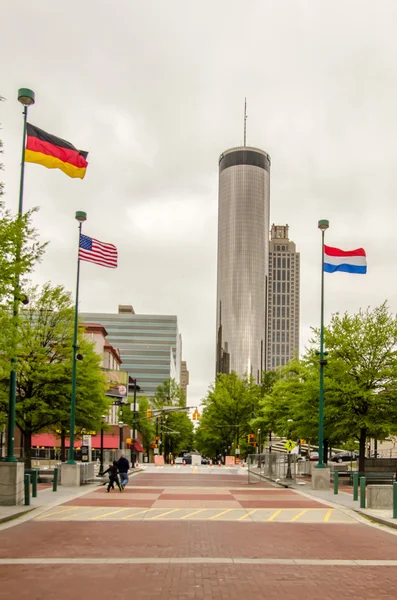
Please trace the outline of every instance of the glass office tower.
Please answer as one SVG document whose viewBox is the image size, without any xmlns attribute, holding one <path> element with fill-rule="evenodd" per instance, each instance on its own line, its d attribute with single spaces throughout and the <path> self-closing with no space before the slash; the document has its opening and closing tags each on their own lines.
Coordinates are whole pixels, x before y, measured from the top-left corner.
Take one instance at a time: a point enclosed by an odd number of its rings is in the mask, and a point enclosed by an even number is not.
<svg viewBox="0 0 397 600">
<path fill-rule="evenodd" d="M 269 238 L 270 170 L 270 156 L 260 149 L 243 146 L 227 150 L 220 156 L 219 165 L 218 255 L 217 272 L 217 314 L 216 373 L 234 371 L 241 375 L 252 375 L 256 381 L 266 364 L 266 313 Z"/>
</svg>

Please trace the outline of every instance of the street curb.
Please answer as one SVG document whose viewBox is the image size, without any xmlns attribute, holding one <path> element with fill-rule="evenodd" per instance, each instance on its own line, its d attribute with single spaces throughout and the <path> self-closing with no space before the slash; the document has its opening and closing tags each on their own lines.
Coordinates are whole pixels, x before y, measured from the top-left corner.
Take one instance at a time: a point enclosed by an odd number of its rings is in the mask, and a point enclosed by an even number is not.
<svg viewBox="0 0 397 600">
<path fill-rule="evenodd" d="M 13 520 L 17 519 L 37 509 L 34 507 L 31 508 L 26 510 L 22 512 L 20 512 L 0 518 L 0 524 L 6 523 Z"/>
<path fill-rule="evenodd" d="M 353 509 L 356 513 L 368 520 L 384 526 L 390 527 L 391 528 L 397 530 L 397 521 L 396 523 L 392 523 L 381 517 L 370 515 L 361 511 L 362 510 Z"/>
</svg>

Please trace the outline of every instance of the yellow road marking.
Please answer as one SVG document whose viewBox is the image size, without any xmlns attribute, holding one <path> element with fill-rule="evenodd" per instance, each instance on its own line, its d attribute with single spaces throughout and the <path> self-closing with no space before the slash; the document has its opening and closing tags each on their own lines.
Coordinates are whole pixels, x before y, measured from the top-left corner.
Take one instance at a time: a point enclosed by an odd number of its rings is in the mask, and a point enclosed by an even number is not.
<svg viewBox="0 0 397 600">
<path fill-rule="evenodd" d="M 124 517 L 121 517 L 121 520 L 125 520 L 129 518 L 134 517 L 140 514 L 149 512 L 154 509 L 152 508 L 148 508 L 144 509 L 132 514 L 130 514 Z"/>
<path fill-rule="evenodd" d="M 183 516 L 182 518 L 181 516 L 181 520 L 192 516 L 200 513 L 208 509 L 200 509 L 193 512 Z"/>
<path fill-rule="evenodd" d="M 299 520 L 298 519 L 306 513 L 307 513 L 309 509 L 305 509 L 303 510 L 296 515 L 291 519 L 291 523 L 293 521 Z"/>
<path fill-rule="evenodd" d="M 180 510 L 180 508 L 175 508 L 177 509 L 173 509 L 159 515 L 157 515 L 151 518 L 151 520 L 158 519 L 162 517 Z"/>
<path fill-rule="evenodd" d="M 328 510 L 324 518 L 324 522 L 328 522 L 332 513 L 333 509 L 332 508 Z"/>
<path fill-rule="evenodd" d="M 193 470 L 194 475 L 195 474 L 198 474 L 198 469 L 196 465 Z"/>
<path fill-rule="evenodd" d="M 101 514 L 91 518 L 90 520 L 97 520 L 105 517 L 108 516 L 119 513 L 123 511 L 128 510 L 128 506 L 127 508 L 123 508 L 113 511 L 103 514 Z"/>
<path fill-rule="evenodd" d="M 268 519 L 268 521 L 273 521 L 282 511 L 282 509 L 279 509 L 273 513 Z"/>
<path fill-rule="evenodd" d="M 72 506 L 74 507 L 69 507 L 65 509 L 51 513 L 45 513 L 45 514 L 38 517 L 34 520 L 39 520 L 51 517 L 68 511 L 75 510 L 79 510 L 80 507 L 78 507 Z"/>
<path fill-rule="evenodd" d="M 209 520 L 212 520 L 217 518 L 232 511 L 233 509 L 228 509 L 224 511 L 212 516 Z"/>
<path fill-rule="evenodd" d="M 243 520 L 249 516 L 257 511 L 259 509 L 254 509 L 249 512 L 248 512 L 239 518 L 238 520 Z"/>
</svg>

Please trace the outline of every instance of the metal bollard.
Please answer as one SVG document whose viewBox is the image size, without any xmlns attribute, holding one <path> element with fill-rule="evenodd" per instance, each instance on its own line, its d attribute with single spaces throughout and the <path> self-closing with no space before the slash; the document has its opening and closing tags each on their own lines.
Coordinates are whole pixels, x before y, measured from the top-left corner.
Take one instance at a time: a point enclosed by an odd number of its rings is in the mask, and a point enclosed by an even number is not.
<svg viewBox="0 0 397 600">
<path fill-rule="evenodd" d="M 393 485 L 393 518 L 397 519 L 397 482 L 394 482 Z"/>
<path fill-rule="evenodd" d="M 338 471 L 334 471 L 334 494 L 337 495 L 338 493 L 339 479 L 339 475 Z"/>
<path fill-rule="evenodd" d="M 53 492 L 55 492 L 57 491 L 58 481 L 58 468 L 54 468 L 53 488 Z"/>
<path fill-rule="evenodd" d="M 360 508 L 365 508 L 366 506 L 366 480 L 365 476 L 361 477 L 360 478 Z"/>
<path fill-rule="evenodd" d="M 24 483 L 25 501 L 25 505 L 29 506 L 30 504 L 30 492 L 31 478 L 30 474 L 25 474 L 24 479 Z"/>
<path fill-rule="evenodd" d="M 38 477 L 38 471 L 32 471 L 31 475 L 32 483 L 32 497 L 35 498 L 37 497 L 37 493 Z"/>
<path fill-rule="evenodd" d="M 353 475 L 353 499 L 354 501 L 358 501 L 358 480 L 359 482 L 358 472 L 354 472 Z"/>
</svg>

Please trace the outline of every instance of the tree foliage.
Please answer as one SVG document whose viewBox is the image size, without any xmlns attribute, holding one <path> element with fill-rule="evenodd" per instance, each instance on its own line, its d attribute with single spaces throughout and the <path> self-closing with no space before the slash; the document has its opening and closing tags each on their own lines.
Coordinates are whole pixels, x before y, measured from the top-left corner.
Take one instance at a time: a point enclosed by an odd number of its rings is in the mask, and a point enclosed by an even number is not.
<svg viewBox="0 0 397 600">
<path fill-rule="evenodd" d="M 199 427 L 196 432 L 195 442 L 198 449 L 203 453 L 209 456 L 217 456 L 226 452 L 232 454 L 239 445 L 242 455 L 252 451 L 247 442 L 248 433 L 254 432 L 251 423 L 258 411 L 262 390 L 261 386 L 256 385 L 252 378 L 241 378 L 233 371 L 231 374 L 220 374 L 216 379 L 215 384 L 211 386 L 207 395 L 203 402 L 203 410 Z M 270 383 L 266 380 L 264 387 Z"/>
<path fill-rule="evenodd" d="M 391 433 L 395 433 L 397 428 L 397 320 L 395 315 L 390 314 L 386 303 L 372 310 L 362 310 L 353 315 L 338 313 L 332 316 L 329 324 L 325 329 L 325 343 L 328 353 L 324 384 L 324 438 L 333 446 L 356 439 L 359 444 L 360 454 L 359 470 L 364 470 L 365 445 L 367 436 L 383 439 Z M 314 353 L 319 344 L 319 332 L 315 329 L 311 347 L 301 361 L 293 361 L 279 371 L 278 378 L 269 394 L 265 394 L 261 402 L 260 416 L 253 424 L 273 431 L 281 436 L 288 434 L 298 438 L 310 438 L 316 442 L 318 433 L 319 375 L 318 356 Z"/>
<path fill-rule="evenodd" d="M 29 290 L 30 303 L 21 311 L 18 330 L 17 395 L 16 412 L 17 424 L 23 434 L 25 457 L 29 464 L 31 454 L 32 435 L 38 432 L 55 429 L 66 435 L 69 431 L 71 387 L 73 324 L 74 311 L 70 295 L 61 286 L 53 287 L 48 283 L 42 289 L 34 288 Z M 77 362 L 76 416 L 76 429 L 83 427 L 91 429 L 100 427 L 102 413 L 108 409 L 108 402 L 105 397 L 105 382 L 100 366 L 100 358 L 95 352 L 92 345 L 85 340 L 81 331 L 79 335 L 79 347 L 84 360 Z M 5 377 L 1 389 L 4 406 L 8 395 L 8 381 Z M 1 331 L 1 337 L 7 337 L 10 327 Z"/>
</svg>

